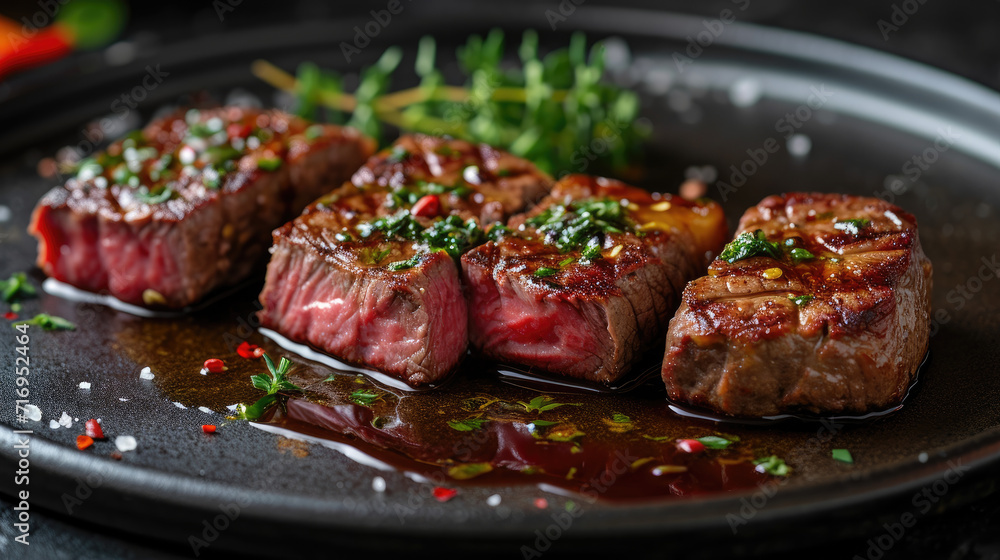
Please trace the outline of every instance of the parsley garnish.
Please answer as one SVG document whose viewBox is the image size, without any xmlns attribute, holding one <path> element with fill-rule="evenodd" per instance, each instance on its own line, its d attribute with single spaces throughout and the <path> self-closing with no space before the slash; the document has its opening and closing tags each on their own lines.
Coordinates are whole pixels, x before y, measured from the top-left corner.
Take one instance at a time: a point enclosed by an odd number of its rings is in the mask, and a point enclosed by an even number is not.
<svg viewBox="0 0 1000 560">
<path fill-rule="evenodd" d="M 257 164 L 257 168 L 266 171 L 275 171 L 280 168 L 282 164 L 282 160 L 276 157 L 274 158 L 264 158 L 258 159 Z"/>
<path fill-rule="evenodd" d="M 528 402 L 520 401 L 516 403 L 523 406 L 527 412 L 531 412 L 536 411 L 540 413 L 555 409 L 559 407 L 568 405 L 575 406 L 581 406 L 582 403 L 556 403 L 552 397 L 544 396 L 539 396 L 532 399 Z"/>
<path fill-rule="evenodd" d="M 419 264 L 421 254 L 417 254 L 404 261 L 396 261 L 389 264 L 388 267 L 390 270 L 395 271 L 403 270 L 411 268 Z"/>
<path fill-rule="evenodd" d="M 473 218 L 463 222 L 459 216 L 453 215 L 435 222 L 429 227 L 425 229 L 415 220 L 407 210 L 401 210 L 396 214 L 358 225 L 359 234 L 366 238 L 379 231 L 389 238 L 393 237 L 424 243 L 431 251 L 442 250 L 457 259 L 469 248 L 482 243 L 485 237 L 482 230 Z"/>
<path fill-rule="evenodd" d="M 697 438 L 697 440 L 710 449 L 725 449 L 740 439 L 731 436 L 732 440 L 717 436 L 704 436 L 706 437 Z"/>
<path fill-rule="evenodd" d="M 858 235 L 861 229 L 866 228 L 870 223 L 870 219 L 858 218 L 857 219 L 837 220 L 834 224 L 834 228 L 845 232 L 846 233 L 854 235 Z"/>
<path fill-rule="evenodd" d="M 846 463 L 853 464 L 854 462 L 851 452 L 847 449 L 831 449 L 831 455 L 834 460 Z"/>
<path fill-rule="evenodd" d="M 486 235 L 488 239 L 495 242 L 499 242 L 502 237 L 512 234 L 511 229 L 499 222 L 496 222 L 489 230 Z"/>
<path fill-rule="evenodd" d="M 161 203 L 171 199 L 175 196 L 175 192 L 171 187 L 164 185 L 160 185 L 149 191 L 147 186 L 142 186 L 133 193 L 137 200 L 146 204 L 153 205 Z"/>
<path fill-rule="evenodd" d="M 41 313 L 30 319 L 15 322 L 11 325 L 15 328 L 20 325 L 30 325 L 37 326 L 47 331 L 60 330 L 75 330 L 77 326 L 67 320 L 60 317 L 54 316 L 45 313 Z"/>
<path fill-rule="evenodd" d="M 791 468 L 781 459 L 773 455 L 768 457 L 757 459 L 754 463 L 758 472 L 763 472 L 775 476 L 786 476 L 791 472 Z"/>
<path fill-rule="evenodd" d="M 751 232 L 743 232 L 735 239 L 727 245 L 719 256 L 719 259 L 732 263 L 744 259 L 757 256 L 765 256 L 777 259 L 781 258 L 781 252 L 777 243 L 767 241 L 765 234 L 761 229 Z"/>
<path fill-rule="evenodd" d="M 267 394 L 249 406 L 241 403 L 237 407 L 237 417 L 246 420 L 257 420 L 274 404 L 278 401 L 278 392 L 283 391 L 303 391 L 299 387 L 287 380 L 287 373 L 292 363 L 286 358 L 282 357 L 277 367 L 275 365 L 269 355 L 265 353 L 263 357 L 267 366 L 269 374 L 259 374 L 250 377 L 255 388 L 265 391 Z"/>
<path fill-rule="evenodd" d="M 612 422 L 619 423 L 627 423 L 631 422 L 630 418 L 626 415 L 619 413 L 614 413 L 612 417 Z"/>
<path fill-rule="evenodd" d="M 488 420 L 483 418 L 468 418 L 461 420 L 451 420 L 447 422 L 452 429 L 466 432 L 480 429 Z"/>
<path fill-rule="evenodd" d="M 350 400 L 360 405 L 369 406 L 381 398 L 379 394 L 369 390 L 356 390 L 349 396 Z"/>
<path fill-rule="evenodd" d="M 794 261 L 799 262 L 797 261 L 807 260 L 815 258 L 815 257 L 811 252 L 806 249 L 802 248 L 792 248 L 789 252 L 789 254 Z"/>
<path fill-rule="evenodd" d="M 401 146 L 398 145 L 393 147 L 387 159 L 391 162 L 398 163 L 410 157 L 410 152 Z"/>
<path fill-rule="evenodd" d="M 539 267 L 533 274 L 534 276 L 539 277 L 547 277 L 552 276 L 558 272 L 557 269 L 546 267 Z"/>
<path fill-rule="evenodd" d="M 15 272 L 6 281 L 0 280 L 0 297 L 6 302 L 12 302 L 19 299 L 36 295 L 36 290 L 27 280 L 27 275 L 23 272 Z"/>
<path fill-rule="evenodd" d="M 544 234 L 546 243 L 554 245 L 561 251 L 582 250 L 586 258 L 598 258 L 606 234 L 634 231 L 634 224 L 619 201 L 609 199 L 572 202 L 568 205 L 551 205 L 540 214 L 527 220 L 527 224 L 536 227 L 539 233 Z"/>
<path fill-rule="evenodd" d="M 811 294 L 804 294 L 802 295 L 789 295 L 788 298 L 790 300 L 798 306 L 800 307 L 806 305 L 816 297 Z"/>
</svg>

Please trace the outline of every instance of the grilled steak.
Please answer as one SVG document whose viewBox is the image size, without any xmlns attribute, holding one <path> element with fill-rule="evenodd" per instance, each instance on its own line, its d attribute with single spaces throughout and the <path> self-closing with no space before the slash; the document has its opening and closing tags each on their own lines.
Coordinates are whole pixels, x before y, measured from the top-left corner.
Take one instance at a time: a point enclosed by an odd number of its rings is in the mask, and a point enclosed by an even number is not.
<svg viewBox="0 0 1000 560">
<path fill-rule="evenodd" d="M 755 417 L 797 412 L 818 413 L 862 413 L 891 407 L 901 401 L 927 348 L 929 336 L 931 265 L 921 249 L 914 217 L 901 209 L 877 199 L 842 195 L 799 193 L 768 197 L 741 218 L 738 236 L 711 266 L 708 275 L 691 282 L 684 291 L 682 305 L 670 325 L 662 373 L 670 398 L 735 416 Z"/>
<path fill-rule="evenodd" d="M 528 214 L 510 220 L 511 233 L 465 254 L 461 259 L 469 299 L 471 344 L 485 355 L 503 362 L 524 365 L 541 371 L 601 382 L 613 382 L 628 371 L 651 345 L 661 340 L 685 283 L 699 273 L 725 241 L 727 230 L 721 208 L 713 202 L 692 202 L 668 195 L 655 195 L 613 180 L 576 175 L 561 180 L 546 199 Z"/>
<path fill-rule="evenodd" d="M 310 344 L 344 360 L 371 366 L 416 386 L 436 381 L 453 370 L 467 349 L 467 312 L 455 260 L 466 250 L 485 241 L 485 223 L 503 219 L 548 191 L 552 181 L 528 162 L 486 146 L 418 135 L 402 137 L 393 147 L 376 155 L 346 184 L 307 209 L 302 216 L 274 232 L 274 247 L 261 300 L 263 307 L 260 316 L 262 324 L 294 340 Z"/>
<path fill-rule="evenodd" d="M 111 145 L 107 151 L 81 163 L 77 175 L 48 193 L 36 207 L 29 230 L 40 240 L 38 264 L 49 276 L 83 289 L 110 294 L 125 302 L 153 307 L 181 308 L 196 302 L 214 289 L 240 282 L 266 258 L 271 230 L 299 213 L 311 201 L 345 179 L 374 152 L 373 142 L 355 131 L 330 125 L 316 125 L 277 111 L 261 111 L 230 107 L 204 111 L 194 110 L 163 118 Z"/>
</svg>

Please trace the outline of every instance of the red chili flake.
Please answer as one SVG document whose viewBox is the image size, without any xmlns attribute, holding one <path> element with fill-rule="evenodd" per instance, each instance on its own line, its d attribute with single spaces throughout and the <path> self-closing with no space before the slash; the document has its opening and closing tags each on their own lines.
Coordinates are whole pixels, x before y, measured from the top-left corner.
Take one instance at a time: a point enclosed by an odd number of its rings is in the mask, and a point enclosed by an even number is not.
<svg viewBox="0 0 1000 560">
<path fill-rule="evenodd" d="M 105 439 L 101 425 L 94 419 L 90 419 L 85 422 L 85 429 L 86 435 L 92 438 L 97 439 Z"/>
<path fill-rule="evenodd" d="M 449 501 L 457 495 L 458 491 L 455 489 L 446 488 L 442 487 L 435 487 L 433 490 L 433 495 L 436 500 L 443 503 Z"/>
<path fill-rule="evenodd" d="M 16 320 L 19 318 L 18 314 L 12 311 L 9 311 L 4 314 L 4 318 L 11 321 Z"/>
<path fill-rule="evenodd" d="M 226 128 L 227 135 L 230 139 L 237 138 L 246 138 L 252 131 L 252 125 L 248 123 L 247 124 L 237 123 L 232 123 Z"/>
<path fill-rule="evenodd" d="M 220 373 L 226 370 L 225 364 L 222 360 L 213 358 L 205 361 L 203 365 L 204 369 L 211 373 Z"/>
<path fill-rule="evenodd" d="M 262 357 L 265 352 L 262 348 L 244 341 L 237 347 L 237 352 L 240 357 L 247 359 L 253 359 Z"/>
<path fill-rule="evenodd" d="M 440 211 L 440 202 L 437 195 L 429 194 L 419 199 L 412 208 L 411 213 L 413 216 L 426 217 L 433 217 L 438 215 Z"/>
<path fill-rule="evenodd" d="M 89 436 L 85 435 L 79 435 L 76 439 L 76 444 L 79 450 L 83 450 L 89 447 L 94 444 L 94 439 Z"/>
<path fill-rule="evenodd" d="M 204 433 L 215 433 L 217 429 L 215 425 L 202 425 L 202 429 Z"/>
<path fill-rule="evenodd" d="M 122 460 L 123 456 L 120 452 L 116 451 L 110 454 L 110 457 L 115 460 Z"/>
<path fill-rule="evenodd" d="M 539 509 L 546 509 L 549 505 L 547 500 L 544 498 L 535 498 L 534 503 L 535 507 Z"/>
<path fill-rule="evenodd" d="M 677 447 L 682 451 L 689 453 L 699 453 L 705 450 L 704 444 L 697 440 L 691 439 L 682 439 L 677 441 Z"/>
</svg>

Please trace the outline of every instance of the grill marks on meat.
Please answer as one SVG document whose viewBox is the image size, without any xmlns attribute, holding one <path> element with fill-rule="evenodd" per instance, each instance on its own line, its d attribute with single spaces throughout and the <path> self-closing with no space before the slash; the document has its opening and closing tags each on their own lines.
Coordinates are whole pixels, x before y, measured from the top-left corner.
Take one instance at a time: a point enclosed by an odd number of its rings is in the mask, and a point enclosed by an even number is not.
<svg viewBox="0 0 1000 560">
<path fill-rule="evenodd" d="M 320 199 L 295 220 L 274 232 L 273 254 L 260 300 L 264 307 L 259 314 L 263 325 L 345 360 L 376 368 L 415 386 L 435 382 L 455 368 L 467 351 L 467 310 L 456 262 L 444 251 L 428 251 L 417 242 L 374 231 L 364 238 L 359 225 L 409 209 L 419 198 L 433 193 L 439 200 L 439 215 L 412 217 L 423 229 L 450 215 L 487 225 L 506 218 L 547 193 L 552 180 L 526 161 L 486 146 L 420 135 L 401 137 L 394 146 L 373 156 L 345 185 Z M 418 256 L 414 266 L 394 271 L 391 265 Z"/>
<path fill-rule="evenodd" d="M 36 207 L 29 230 L 40 239 L 38 265 L 53 278 L 90 291 L 108 293 L 127 303 L 179 309 L 192 304 L 217 288 L 238 283 L 260 265 L 270 243 L 270 231 L 298 213 L 310 201 L 345 179 L 375 150 L 372 141 L 353 130 L 329 125 L 315 125 L 278 111 L 259 111 L 231 107 L 190 113 L 190 123 L 182 113 L 163 118 L 117 142 L 95 158 L 98 167 L 83 167 L 79 175 L 49 192 Z M 278 167 L 272 171 L 258 168 L 259 159 Z M 160 192 L 162 200 L 148 198 Z"/>
<path fill-rule="evenodd" d="M 461 260 L 469 298 L 470 341 L 474 348 L 495 360 L 529 366 L 534 369 L 599 382 L 612 382 L 627 372 L 650 346 L 661 339 L 684 284 L 706 266 L 710 255 L 720 249 L 727 234 L 722 208 L 712 202 L 690 202 L 668 194 L 656 199 L 646 191 L 613 180 L 575 175 L 561 180 L 546 199 L 527 215 L 515 217 L 508 225 L 518 233 L 484 245 L 465 254 Z M 626 232 L 605 234 L 600 258 L 585 263 L 580 249 L 562 253 L 529 223 L 530 218 L 557 204 L 606 199 L 625 202 L 629 219 L 637 226 Z M 539 269 L 554 269 L 552 275 L 538 276 Z"/>
<path fill-rule="evenodd" d="M 783 244 L 788 238 L 817 257 L 796 263 L 786 255 L 779 260 L 760 255 L 730 263 L 714 260 L 707 275 L 688 284 L 680 309 L 670 325 L 662 374 L 671 399 L 738 416 L 765 416 L 783 413 L 858 413 L 889 408 L 901 401 L 926 351 L 929 337 L 931 265 L 921 248 L 913 215 L 880 200 L 853 196 L 800 193 L 769 197 L 743 215 L 738 233 L 761 229 L 769 240 Z M 768 279 L 763 272 L 774 267 L 783 271 L 780 277 Z M 851 219 L 869 220 L 860 227 L 852 228 Z M 791 297 L 814 296 L 800 305 Z"/>
</svg>

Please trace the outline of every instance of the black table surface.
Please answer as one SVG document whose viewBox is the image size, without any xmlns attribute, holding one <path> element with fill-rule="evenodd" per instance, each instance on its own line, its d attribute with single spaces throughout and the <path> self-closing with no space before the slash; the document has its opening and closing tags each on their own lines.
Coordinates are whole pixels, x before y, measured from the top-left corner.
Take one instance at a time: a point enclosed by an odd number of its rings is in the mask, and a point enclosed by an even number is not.
<svg viewBox="0 0 1000 560">
<path fill-rule="evenodd" d="M 858 0 L 827 3 L 774 0 L 630 1 L 572 0 L 582 10 L 601 4 L 626 5 L 713 17 L 732 4 L 746 5 L 741 21 L 817 34 L 862 45 L 926 63 L 1000 90 L 1000 2 L 956 3 L 921 0 Z M 879 535 L 794 552 L 789 556 L 804 558 L 865 558 L 874 559 L 931 558 L 1000 560 L 1000 493 L 995 492 L 978 501 L 943 514 L 927 516 L 884 552 L 875 540 Z M 42 511 L 31 511 L 30 546 L 15 543 L 16 504 L 7 497 L 0 497 L 0 558 L 23 559 L 150 559 L 194 557 L 186 543 L 162 543 L 133 537 L 99 526 Z M 345 5 L 308 0 L 285 0 L 279 7 L 231 1 L 237 8 L 218 17 L 219 2 L 132 3 L 130 21 L 124 39 L 153 34 L 176 35 L 216 32 L 228 28 L 252 27 L 263 22 L 322 17 L 381 8 L 386 2 L 356 2 Z M 759 543 L 733 541 L 727 555 L 751 558 L 774 557 L 773 548 Z M 2 13 L 15 19 L 37 12 L 39 4 L 32 0 L 7 0 Z M 366 545 L 360 542 L 358 550 L 324 551 L 322 556 L 366 553 Z M 685 557 L 703 557 L 696 545 L 683 547 Z M 206 549 L 199 556 L 205 558 L 221 557 L 218 552 Z M 546 556 L 560 556 L 555 547 Z M 443 15 L 448 2 L 441 2 Z M 506 0 L 512 4 L 528 2 Z"/>
</svg>

